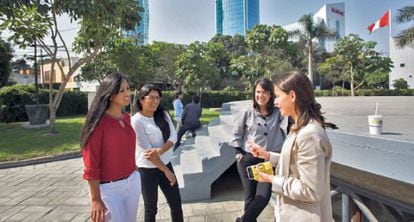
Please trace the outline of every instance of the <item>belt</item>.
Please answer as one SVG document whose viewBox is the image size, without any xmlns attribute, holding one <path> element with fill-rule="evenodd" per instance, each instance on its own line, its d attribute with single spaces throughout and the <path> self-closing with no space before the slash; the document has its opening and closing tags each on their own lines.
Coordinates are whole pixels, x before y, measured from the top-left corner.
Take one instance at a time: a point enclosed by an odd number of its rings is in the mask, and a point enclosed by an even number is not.
<svg viewBox="0 0 414 222">
<path fill-rule="evenodd" d="M 110 181 L 100 181 L 100 185 L 101 184 L 111 183 L 123 180 L 128 178 L 130 176 L 128 176 L 118 179 Z"/>
</svg>

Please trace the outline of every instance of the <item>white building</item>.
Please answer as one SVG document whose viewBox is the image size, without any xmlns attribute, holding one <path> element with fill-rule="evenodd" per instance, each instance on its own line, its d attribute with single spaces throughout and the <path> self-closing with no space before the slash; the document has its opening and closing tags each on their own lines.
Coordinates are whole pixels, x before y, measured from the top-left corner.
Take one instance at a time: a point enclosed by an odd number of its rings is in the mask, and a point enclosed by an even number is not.
<svg viewBox="0 0 414 222">
<path fill-rule="evenodd" d="M 345 3 L 333 3 L 331 4 L 326 4 L 321 7 L 313 16 L 314 22 L 317 23 L 324 21 L 325 25 L 332 31 L 338 32 L 340 38 L 341 37 L 345 36 Z M 333 51 L 336 40 L 327 40 L 325 41 L 320 41 L 319 44 L 325 48 L 329 52 Z M 283 27 L 285 30 L 290 31 L 301 29 L 302 27 L 299 22 L 298 22 L 284 26 Z"/>
<path fill-rule="evenodd" d="M 389 49 L 390 47 L 390 57 L 393 62 L 394 67 L 391 71 L 389 77 L 389 88 L 391 89 L 393 88 L 392 84 L 395 79 L 403 78 L 407 81 L 409 88 L 414 88 L 414 42 L 403 48 L 398 48 L 395 44 L 393 38 L 390 38 Z"/>
</svg>

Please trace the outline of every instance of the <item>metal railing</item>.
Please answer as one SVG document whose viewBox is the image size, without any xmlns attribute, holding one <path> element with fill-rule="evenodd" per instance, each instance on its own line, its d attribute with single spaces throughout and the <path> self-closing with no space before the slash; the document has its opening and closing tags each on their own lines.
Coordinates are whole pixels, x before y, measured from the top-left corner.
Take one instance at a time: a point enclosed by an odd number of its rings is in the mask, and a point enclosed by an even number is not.
<svg viewBox="0 0 414 222">
<path fill-rule="evenodd" d="M 336 196 L 341 195 L 341 208 L 340 217 L 342 222 L 359 221 L 367 221 L 371 222 L 384 221 L 414 221 L 414 206 L 404 203 L 383 195 L 366 190 L 362 188 L 356 187 L 343 181 L 331 177 L 331 185 L 335 188 L 331 190 L 331 198 L 335 198 Z M 387 209 L 387 218 L 382 218 L 383 215 L 378 216 L 378 212 L 381 209 Z M 360 219 L 355 219 L 357 212 L 361 213 Z M 366 204 L 368 203 L 376 203 L 374 204 Z"/>
</svg>

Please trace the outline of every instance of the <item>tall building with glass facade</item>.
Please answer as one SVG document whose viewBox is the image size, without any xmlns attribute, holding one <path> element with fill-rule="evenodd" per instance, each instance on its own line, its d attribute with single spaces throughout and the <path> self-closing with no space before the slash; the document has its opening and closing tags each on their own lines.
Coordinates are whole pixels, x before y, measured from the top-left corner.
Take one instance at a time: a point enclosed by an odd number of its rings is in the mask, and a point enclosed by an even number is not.
<svg viewBox="0 0 414 222">
<path fill-rule="evenodd" d="M 137 44 L 140 45 L 144 45 L 148 44 L 149 38 L 149 11 L 148 0 L 137 0 L 137 1 L 144 11 L 140 13 L 141 17 L 140 24 L 134 29 L 136 30 L 130 30 L 126 32 L 126 36 L 131 37 L 137 38 Z"/>
<path fill-rule="evenodd" d="M 216 34 L 230 35 L 232 36 L 236 34 L 246 35 L 247 31 L 255 27 L 260 21 L 259 0 L 216 0 Z"/>
</svg>

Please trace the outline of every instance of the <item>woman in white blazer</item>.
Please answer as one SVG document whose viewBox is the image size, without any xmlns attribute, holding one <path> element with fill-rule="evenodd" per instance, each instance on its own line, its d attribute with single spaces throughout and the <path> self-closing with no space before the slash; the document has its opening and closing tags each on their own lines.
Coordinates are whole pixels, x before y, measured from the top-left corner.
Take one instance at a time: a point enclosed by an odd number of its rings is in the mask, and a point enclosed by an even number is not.
<svg viewBox="0 0 414 222">
<path fill-rule="evenodd" d="M 275 206 L 275 213 L 276 221 L 280 221 L 284 222 L 291 221 L 332 221 L 332 211 L 330 193 L 330 169 L 332 154 L 332 147 L 325 131 L 325 122 L 320 110 L 321 106 L 315 100 L 312 84 L 306 75 L 298 72 L 288 72 L 277 79 L 275 84 L 276 104 L 279 108 L 282 115 L 292 117 L 294 123 L 287 138 L 284 143 L 280 154 L 266 151 L 259 145 L 249 141 L 251 148 L 251 153 L 255 156 L 268 160 L 276 167 L 275 175 L 271 175 L 260 172 L 260 177 L 259 182 L 263 182 L 272 183 L 272 191 L 277 194 Z"/>
</svg>

